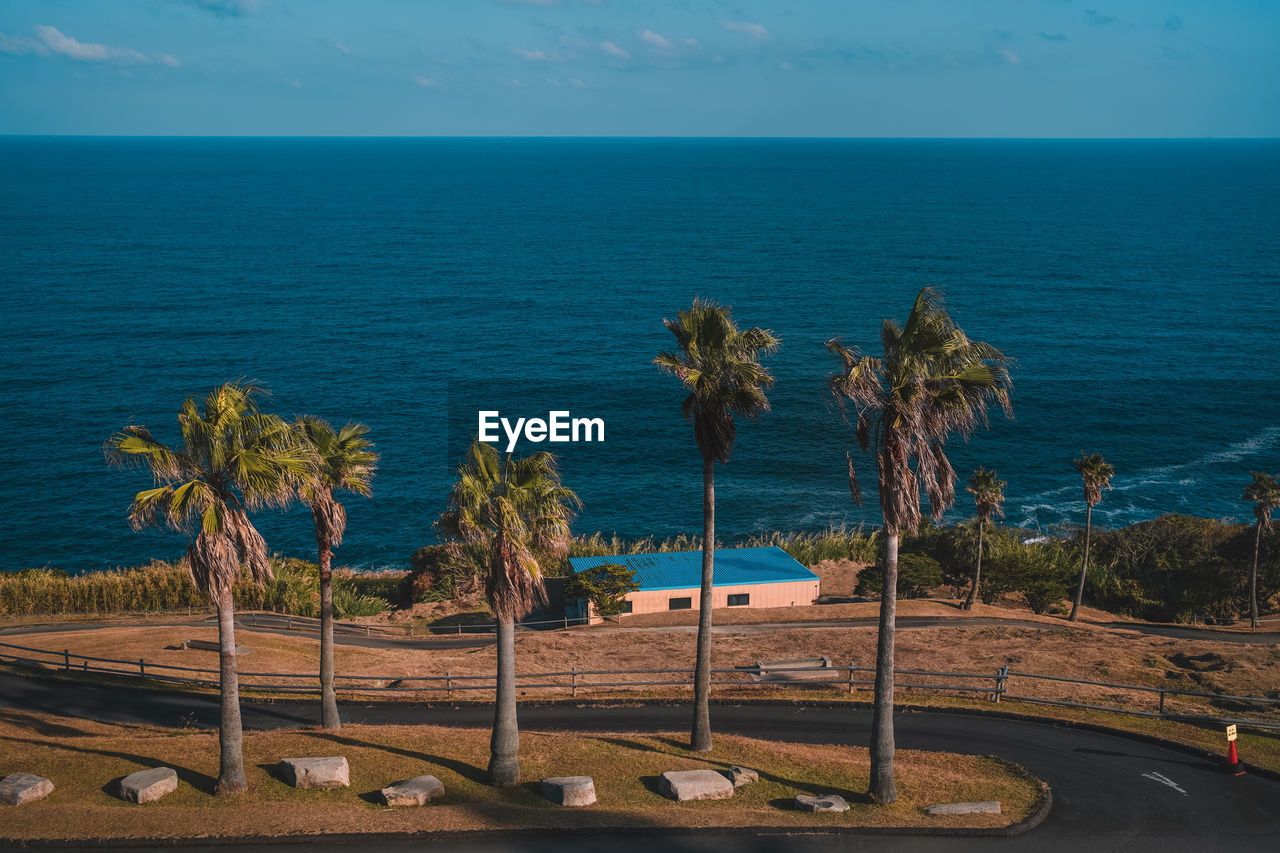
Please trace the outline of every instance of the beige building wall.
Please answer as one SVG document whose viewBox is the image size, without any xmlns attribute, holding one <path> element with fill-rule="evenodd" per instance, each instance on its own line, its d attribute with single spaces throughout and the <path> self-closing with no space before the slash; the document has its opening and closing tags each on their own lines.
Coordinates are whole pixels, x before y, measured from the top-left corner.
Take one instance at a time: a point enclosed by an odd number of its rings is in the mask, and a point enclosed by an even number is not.
<svg viewBox="0 0 1280 853">
<path fill-rule="evenodd" d="M 745 594 L 750 597 L 746 605 L 734 605 L 734 609 L 740 607 L 763 608 L 813 605 L 820 595 L 820 580 L 808 580 L 762 584 L 714 586 L 712 593 L 713 609 L 729 607 L 729 596 Z M 631 613 L 622 616 L 670 611 L 670 599 L 690 598 L 690 610 L 699 611 L 700 587 L 681 589 L 631 592 L 626 599 L 632 603 Z M 593 608 L 590 622 L 595 623 L 600 621 Z"/>
</svg>

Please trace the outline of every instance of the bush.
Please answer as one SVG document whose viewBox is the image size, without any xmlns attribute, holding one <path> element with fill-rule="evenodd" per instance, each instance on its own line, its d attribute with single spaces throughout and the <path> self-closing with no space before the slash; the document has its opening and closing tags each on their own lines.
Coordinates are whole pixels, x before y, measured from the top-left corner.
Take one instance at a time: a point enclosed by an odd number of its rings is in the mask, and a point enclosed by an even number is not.
<svg viewBox="0 0 1280 853">
<path fill-rule="evenodd" d="M 897 594 L 899 598 L 919 598 L 924 596 L 928 590 L 942 584 L 942 569 L 937 560 L 925 554 L 915 553 L 900 553 L 898 560 Z M 866 567 L 860 572 L 855 590 L 855 595 L 880 594 L 883 589 L 883 562 Z"/>
<path fill-rule="evenodd" d="M 984 555 L 980 594 L 984 603 L 991 604 L 1003 594 L 1018 594 L 1034 613 L 1042 614 L 1066 598 L 1073 573 L 1069 553 L 1060 543 L 1024 543 L 1016 542 L 1001 542 Z"/>
<path fill-rule="evenodd" d="M 564 594 L 565 599 L 581 599 L 590 602 L 601 617 L 608 618 L 615 617 L 622 613 L 626 595 L 639 589 L 634 571 L 622 565 L 605 563 L 577 573 L 566 584 Z"/>
</svg>

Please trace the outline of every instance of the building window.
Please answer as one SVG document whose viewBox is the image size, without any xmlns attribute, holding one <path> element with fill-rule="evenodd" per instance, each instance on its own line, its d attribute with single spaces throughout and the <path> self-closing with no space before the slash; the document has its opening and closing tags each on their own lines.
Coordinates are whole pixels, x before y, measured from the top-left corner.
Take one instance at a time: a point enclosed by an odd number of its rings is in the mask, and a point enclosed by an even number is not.
<svg viewBox="0 0 1280 853">
<path fill-rule="evenodd" d="M 684 597 L 680 598 L 669 598 L 669 610 L 686 610 L 691 609 L 691 597 Z"/>
<path fill-rule="evenodd" d="M 749 606 L 750 602 L 750 596 L 746 593 L 741 593 L 737 594 L 728 594 L 728 606 L 732 607 L 737 606 Z"/>
<path fill-rule="evenodd" d="M 633 604 L 631 600 L 625 600 L 622 604 L 621 614 L 628 614 L 632 613 L 633 609 Z"/>
</svg>

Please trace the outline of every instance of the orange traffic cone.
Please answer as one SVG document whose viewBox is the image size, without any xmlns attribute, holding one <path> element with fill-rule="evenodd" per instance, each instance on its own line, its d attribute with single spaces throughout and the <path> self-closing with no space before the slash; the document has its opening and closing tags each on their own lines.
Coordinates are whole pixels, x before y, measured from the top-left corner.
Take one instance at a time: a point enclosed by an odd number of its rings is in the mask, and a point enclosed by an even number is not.
<svg viewBox="0 0 1280 853">
<path fill-rule="evenodd" d="M 1238 757 L 1235 740 L 1229 742 L 1228 765 L 1228 771 L 1237 776 L 1246 774 L 1245 767 Z"/>
</svg>

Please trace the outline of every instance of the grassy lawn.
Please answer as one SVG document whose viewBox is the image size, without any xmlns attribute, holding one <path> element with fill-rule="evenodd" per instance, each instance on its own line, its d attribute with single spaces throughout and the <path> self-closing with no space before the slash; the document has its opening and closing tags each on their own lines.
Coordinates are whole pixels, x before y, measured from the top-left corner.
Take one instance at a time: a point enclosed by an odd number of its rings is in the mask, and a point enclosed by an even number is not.
<svg viewBox="0 0 1280 853">
<path fill-rule="evenodd" d="M 212 796 L 218 754 L 216 733 L 113 725 L 17 712 L 0 712 L 0 775 L 19 770 L 47 775 L 58 787 L 47 800 L 21 807 L 0 807 L 0 836 L 18 839 L 55 839 L 196 837 L 583 827 L 872 826 L 1001 827 L 1025 818 L 1041 801 L 1041 783 L 1018 768 L 996 759 L 912 751 L 898 751 L 899 803 L 879 808 L 865 801 L 868 762 L 866 749 L 777 743 L 719 734 L 712 754 L 689 754 L 675 735 L 521 733 L 523 786 L 500 791 L 485 784 L 489 730 L 417 726 L 346 726 L 337 734 L 308 730 L 246 733 L 245 756 L 251 792 L 231 798 Z M 759 770 L 761 782 L 740 789 L 731 800 L 678 804 L 657 795 L 656 778 L 665 770 L 726 767 L 736 763 Z M 345 755 L 350 763 L 352 786 L 341 791 L 293 790 L 275 777 L 273 767 L 279 757 Z M 127 804 L 110 795 L 113 781 L 136 770 L 159 765 L 175 767 L 180 778 L 179 790 L 159 802 L 141 806 Z M 446 797 L 422 809 L 389 809 L 379 804 L 377 790 L 402 779 L 430 773 L 445 783 Z M 594 777 L 599 803 L 586 809 L 563 809 L 540 797 L 536 781 L 545 776 L 582 774 Z M 994 799 L 1001 801 L 1005 814 L 929 818 L 922 810 L 931 803 Z M 800 793 L 839 793 L 852 803 L 849 813 L 808 815 L 790 809 L 791 798 Z"/>
</svg>

